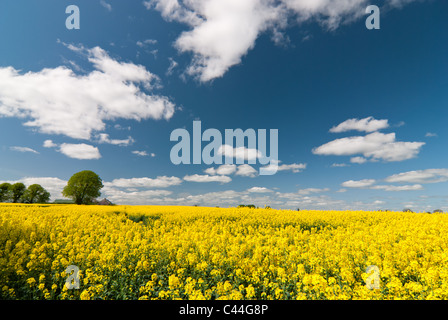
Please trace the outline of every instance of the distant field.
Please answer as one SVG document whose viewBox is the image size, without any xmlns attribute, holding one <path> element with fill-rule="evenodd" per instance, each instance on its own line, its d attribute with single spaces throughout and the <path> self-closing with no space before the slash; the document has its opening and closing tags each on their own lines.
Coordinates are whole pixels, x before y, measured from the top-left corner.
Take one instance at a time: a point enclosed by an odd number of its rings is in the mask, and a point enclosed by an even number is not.
<svg viewBox="0 0 448 320">
<path fill-rule="evenodd" d="M 400 212 L 323 211 L 298 211 L 242 208 L 218 208 L 159 206 L 87 206 L 65 205 L 22 205 L 2 204 L 0 210 L 0 294 L 3 299 L 442 299 L 448 298 L 448 215 Z M 70 264 L 79 268 L 79 289 L 67 289 L 65 285 L 68 275 L 65 271 Z M 366 273 L 367 266 L 377 266 L 373 274 Z M 378 289 L 366 287 L 366 281 L 372 286 L 376 277 Z"/>
</svg>

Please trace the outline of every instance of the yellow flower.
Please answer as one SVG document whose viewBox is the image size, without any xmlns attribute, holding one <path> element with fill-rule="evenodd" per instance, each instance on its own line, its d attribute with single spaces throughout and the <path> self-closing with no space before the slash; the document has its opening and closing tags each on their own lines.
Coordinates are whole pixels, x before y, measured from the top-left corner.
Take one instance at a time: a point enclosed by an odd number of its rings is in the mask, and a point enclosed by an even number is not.
<svg viewBox="0 0 448 320">
<path fill-rule="evenodd" d="M 251 285 L 249 285 L 249 286 L 245 288 L 246 292 L 246 298 L 249 299 L 254 299 L 255 297 L 255 290 L 253 286 Z"/>
<path fill-rule="evenodd" d="M 448 265 L 448 215 L 431 215 L 414 213 L 354 211 L 299 211 L 266 209 L 188 207 L 176 206 L 92 206 L 0 204 L 0 268 L 20 282 L 25 282 L 30 289 L 39 288 L 44 298 L 71 299 L 77 296 L 77 290 L 68 290 L 64 284 L 69 277 L 65 270 L 71 264 L 79 266 L 79 284 L 90 288 L 82 295 L 102 299 L 115 299 L 125 297 L 129 299 L 257 299 L 448 299 L 448 272 L 443 266 Z M 379 272 L 381 290 L 369 290 L 366 286 L 367 278 L 373 275 L 364 272 L 368 265 L 377 265 Z M 24 299 L 23 295 L 15 297 L 13 278 L 2 277 L 0 281 L 1 294 L 8 298 Z M 46 282 L 51 288 L 45 289 Z"/>
<path fill-rule="evenodd" d="M 169 288 L 172 290 L 176 289 L 179 285 L 179 279 L 178 277 L 174 275 L 170 275 L 169 278 Z"/>
<path fill-rule="evenodd" d="M 27 281 L 28 285 L 31 287 L 35 285 L 36 284 L 36 280 L 32 277 L 30 278 L 28 278 Z"/>
<path fill-rule="evenodd" d="M 80 295 L 80 299 L 83 300 L 90 300 L 91 297 L 90 296 L 89 292 L 87 290 L 83 290 L 81 294 Z"/>
</svg>

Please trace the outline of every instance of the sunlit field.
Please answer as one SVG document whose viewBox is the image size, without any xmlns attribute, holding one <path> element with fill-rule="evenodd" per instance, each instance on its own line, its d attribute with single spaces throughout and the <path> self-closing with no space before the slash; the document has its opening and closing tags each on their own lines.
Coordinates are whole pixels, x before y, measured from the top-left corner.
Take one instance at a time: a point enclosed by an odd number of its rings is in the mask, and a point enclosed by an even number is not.
<svg viewBox="0 0 448 320">
<path fill-rule="evenodd" d="M 448 299 L 448 215 L 405 212 L 320 211 L 296 211 L 267 209 L 158 206 L 88 206 L 66 205 L 24 205 L 2 204 L 0 210 L 0 296 L 5 299 L 262 299 Z M 66 281 L 69 276 L 65 271 L 70 264 L 79 267 L 79 288 L 67 289 Z M 368 266 L 377 266 L 377 273 L 365 273 Z M 377 289 L 373 286 L 375 278 L 379 280 Z"/>
</svg>

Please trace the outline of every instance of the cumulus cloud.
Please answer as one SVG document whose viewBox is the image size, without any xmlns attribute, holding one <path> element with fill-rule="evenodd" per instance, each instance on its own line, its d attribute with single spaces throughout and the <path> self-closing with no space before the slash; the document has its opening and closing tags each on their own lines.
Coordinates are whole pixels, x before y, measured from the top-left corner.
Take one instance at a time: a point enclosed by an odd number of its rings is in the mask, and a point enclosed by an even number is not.
<svg viewBox="0 0 448 320">
<path fill-rule="evenodd" d="M 385 181 L 393 183 L 436 183 L 448 181 L 448 169 L 427 169 L 423 170 L 418 170 L 410 171 L 392 175 L 386 178 Z"/>
<path fill-rule="evenodd" d="M 314 193 L 318 193 L 327 192 L 331 189 L 327 188 L 308 188 L 304 189 L 300 189 L 297 193 L 300 195 L 308 195 Z"/>
<path fill-rule="evenodd" d="M 342 187 L 353 188 L 363 188 L 372 186 L 376 181 L 373 179 L 364 179 L 360 180 L 350 180 L 346 181 L 341 184 Z"/>
<path fill-rule="evenodd" d="M 43 147 L 48 148 L 53 148 L 59 146 L 56 144 L 51 140 L 45 140 L 43 144 Z"/>
<path fill-rule="evenodd" d="M 72 144 L 64 143 L 59 146 L 59 152 L 71 158 L 83 160 L 100 159 L 101 155 L 97 147 L 82 143 L 80 144 Z"/>
<path fill-rule="evenodd" d="M 149 45 L 153 45 L 157 44 L 157 40 L 153 39 L 145 39 L 147 40 L 139 41 L 136 42 L 137 46 L 141 47 L 142 48 Z"/>
<path fill-rule="evenodd" d="M 171 177 L 165 176 L 160 176 L 156 178 L 143 177 L 139 178 L 130 178 L 126 179 L 126 178 L 115 179 L 110 182 L 104 182 L 104 185 L 109 187 L 124 188 L 165 188 L 178 185 L 182 183 L 182 181 L 180 178 L 172 176 Z"/>
<path fill-rule="evenodd" d="M 238 167 L 234 164 L 224 164 L 215 169 L 214 167 L 208 168 L 204 171 L 204 172 L 211 175 L 217 175 L 215 174 L 222 175 L 230 175 L 236 172 L 237 168 Z"/>
<path fill-rule="evenodd" d="M 253 187 L 247 190 L 247 191 L 251 193 L 268 193 L 273 192 L 273 191 L 267 188 L 263 187 Z"/>
<path fill-rule="evenodd" d="M 366 158 L 370 158 L 370 160 L 383 160 L 388 162 L 397 161 L 401 161 L 413 158 L 419 153 L 420 149 L 425 143 L 423 142 L 408 142 L 396 141 L 395 133 L 384 134 L 379 132 L 374 132 L 364 136 L 359 136 L 347 137 L 334 140 L 313 149 L 312 152 L 318 155 L 330 155 L 347 156 L 361 154 Z"/>
<path fill-rule="evenodd" d="M 98 139 L 98 143 L 104 143 L 121 146 L 127 146 L 133 143 L 135 140 L 131 137 L 130 136 L 126 139 L 110 139 L 109 134 L 104 133 L 100 133 L 97 137 Z"/>
<path fill-rule="evenodd" d="M 142 205 L 146 205 L 156 203 L 165 204 L 166 198 L 174 192 L 167 190 L 135 190 L 131 191 L 118 189 L 105 186 L 101 191 L 104 196 L 114 203 L 125 204 Z"/>
<path fill-rule="evenodd" d="M 39 152 L 31 148 L 27 147 L 16 146 L 12 146 L 11 148 L 10 146 L 10 150 L 20 152 L 28 152 L 32 153 L 39 154 Z"/>
<path fill-rule="evenodd" d="M 135 150 L 131 152 L 133 153 L 133 154 L 144 157 L 145 156 L 149 156 L 154 157 L 156 156 L 155 153 L 147 153 L 149 152 L 142 150 L 144 151 Z"/>
<path fill-rule="evenodd" d="M 285 164 L 280 165 L 278 164 L 282 161 L 276 160 L 272 160 L 273 163 L 270 164 L 262 167 L 261 169 L 263 169 L 265 174 L 266 173 L 273 172 L 270 174 L 274 174 L 279 171 L 292 171 L 293 173 L 297 173 L 302 171 L 302 170 L 306 169 L 307 164 L 303 163 L 299 163 Z"/>
<path fill-rule="evenodd" d="M 352 157 L 350 160 L 351 163 L 355 163 L 360 164 L 364 163 L 368 160 L 367 159 L 363 157 L 359 157 L 359 156 L 357 157 Z"/>
<path fill-rule="evenodd" d="M 396 191 L 408 191 L 419 190 L 423 190 L 423 186 L 419 184 L 416 184 L 412 185 L 403 185 L 399 186 L 391 185 L 376 185 L 371 187 L 370 189 L 378 189 L 382 190 L 395 192 Z"/>
<path fill-rule="evenodd" d="M 159 88 L 159 80 L 157 76 L 149 72 L 145 67 L 131 63 L 121 62 L 111 58 L 107 52 L 99 47 L 88 49 L 67 44 L 66 47 L 79 53 L 88 59 L 94 69 L 86 74 L 77 74 L 72 70 L 64 66 L 53 68 L 45 68 L 40 71 L 23 73 L 11 66 L 7 67 L 0 67 L 0 116 L 23 118 L 25 126 L 37 128 L 40 132 L 48 134 L 58 134 L 77 139 L 90 139 L 93 131 L 101 131 L 105 129 L 105 121 L 113 121 L 119 119 L 131 119 L 135 120 L 150 119 L 170 119 L 174 112 L 174 105 L 167 97 L 145 93 Z"/>
<path fill-rule="evenodd" d="M 329 131 L 334 133 L 338 133 L 343 132 L 354 130 L 362 132 L 372 132 L 387 128 L 389 127 L 388 120 L 386 119 L 381 120 L 377 120 L 372 117 L 368 117 L 363 119 L 349 119 L 330 129 Z"/>
<path fill-rule="evenodd" d="M 306 169 L 306 166 L 308 166 L 304 163 L 295 163 L 291 164 L 287 164 L 279 165 L 277 171 L 291 171 L 295 173 L 301 172 L 302 170 Z"/>
<path fill-rule="evenodd" d="M 238 166 L 237 171 L 235 174 L 235 175 L 247 177 L 253 177 L 257 176 L 258 172 L 256 172 L 258 171 L 248 164 L 243 164 Z"/>
<path fill-rule="evenodd" d="M 346 181 L 341 184 L 342 187 L 351 188 L 358 188 L 379 190 L 390 191 L 406 191 L 421 190 L 423 189 L 422 185 L 418 184 L 410 185 L 403 185 L 399 186 L 393 185 L 375 185 L 376 181 L 375 179 L 364 179 L 362 180 L 350 180 Z"/>
<path fill-rule="evenodd" d="M 256 0 L 226 0 L 188 1 L 166 0 L 144 1 L 147 8 L 154 8 L 161 12 L 162 16 L 169 21 L 176 21 L 184 23 L 191 27 L 191 30 L 182 32 L 175 42 L 175 47 L 181 52 L 193 52 L 193 60 L 186 73 L 196 76 L 202 81 L 208 81 L 222 76 L 230 67 L 240 63 L 242 58 L 254 45 L 256 40 L 260 33 L 277 24 L 284 12 L 282 7 L 274 6 L 272 1 Z"/>
<path fill-rule="evenodd" d="M 183 178 L 185 181 L 203 183 L 210 182 L 214 182 L 227 183 L 233 180 L 230 177 L 222 175 L 201 175 L 195 174 L 193 175 L 187 175 Z"/>
<path fill-rule="evenodd" d="M 328 30 L 335 30 L 340 24 L 353 22 L 365 15 L 365 9 L 370 2 L 366 0 L 234 0 L 152 0 L 143 2 L 146 8 L 158 10 L 165 20 L 179 22 L 187 25 L 191 29 L 182 32 L 173 45 L 182 53 L 191 52 L 193 56 L 192 62 L 186 71 L 189 75 L 197 77 L 201 81 L 206 82 L 223 76 L 229 68 L 241 63 L 242 59 L 255 45 L 256 39 L 265 32 L 271 32 L 274 43 L 283 42 L 288 39 L 282 31 L 294 22 L 299 24 L 315 20 Z M 413 0 L 389 0 L 384 4 L 393 7 L 401 6 Z"/>
<path fill-rule="evenodd" d="M 257 159 L 262 158 L 262 154 L 259 150 L 250 148 L 243 147 L 239 147 L 233 148 L 232 146 L 223 144 L 225 145 L 220 146 L 218 150 L 218 154 L 227 157 L 234 158 L 238 160 L 249 161 L 253 161 Z"/>
<path fill-rule="evenodd" d="M 59 178 L 53 177 L 25 177 L 19 180 L 11 181 L 6 181 L 12 184 L 15 183 L 20 182 L 28 186 L 34 184 L 38 184 L 45 188 L 50 194 L 50 200 L 54 200 L 58 198 L 63 198 L 62 193 L 63 188 L 67 185 L 67 181 Z"/>
</svg>

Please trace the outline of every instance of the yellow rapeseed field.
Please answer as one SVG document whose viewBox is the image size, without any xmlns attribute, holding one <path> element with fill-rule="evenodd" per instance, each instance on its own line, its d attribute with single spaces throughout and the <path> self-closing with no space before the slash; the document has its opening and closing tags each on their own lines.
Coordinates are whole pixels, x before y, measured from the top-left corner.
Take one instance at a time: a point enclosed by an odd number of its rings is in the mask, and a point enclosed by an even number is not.
<svg viewBox="0 0 448 320">
<path fill-rule="evenodd" d="M 0 208 L 0 297 L 4 299 L 444 299 L 448 298 L 448 215 L 404 212 L 328 211 L 300 211 L 240 208 L 216 208 L 165 206 L 87 206 L 65 205 L 24 205 L 2 204 Z M 79 268 L 79 289 L 67 289 L 66 282 L 68 275 L 65 271 L 70 264 Z M 368 289 L 366 282 L 371 286 L 375 277 L 379 280 L 379 289 Z M 366 267 L 374 265 L 380 273 L 366 274 Z"/>
</svg>

